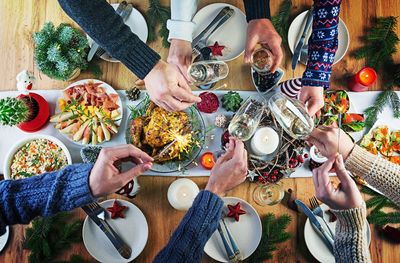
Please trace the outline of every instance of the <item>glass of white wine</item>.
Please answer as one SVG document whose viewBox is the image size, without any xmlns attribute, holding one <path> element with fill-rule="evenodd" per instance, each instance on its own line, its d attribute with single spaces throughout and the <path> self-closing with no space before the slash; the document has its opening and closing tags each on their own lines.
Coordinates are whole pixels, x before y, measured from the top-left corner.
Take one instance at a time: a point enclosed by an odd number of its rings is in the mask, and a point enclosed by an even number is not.
<svg viewBox="0 0 400 263">
<path fill-rule="evenodd" d="M 229 72 L 229 67 L 225 62 L 221 61 L 216 61 L 211 60 L 207 61 L 201 61 L 195 62 L 190 65 L 188 69 L 188 75 L 193 84 L 197 86 L 201 85 L 205 85 L 214 83 L 222 79 L 226 78 Z"/>
<path fill-rule="evenodd" d="M 255 95 L 257 96 L 250 96 L 242 105 L 236 113 L 230 123 L 228 129 L 230 135 L 234 137 L 243 141 L 249 140 L 255 132 L 261 120 L 263 113 L 265 109 L 265 100 L 261 96 Z"/>
<path fill-rule="evenodd" d="M 251 64 L 252 68 L 260 74 L 263 75 L 270 73 L 270 71 L 272 63 L 272 53 L 269 49 L 262 47 L 258 49 L 257 49 L 252 53 L 251 58 Z"/>
<path fill-rule="evenodd" d="M 284 197 L 284 192 L 283 188 L 280 184 L 276 183 L 271 183 L 264 185 L 260 185 L 256 187 L 253 193 L 253 198 L 255 202 L 261 206 L 269 205 L 271 206 L 279 203 Z"/>
<path fill-rule="evenodd" d="M 306 109 L 302 103 L 298 100 L 292 99 L 285 95 L 281 93 L 277 93 L 270 98 L 268 102 L 268 106 L 275 118 L 283 129 L 294 139 L 306 139 L 312 131 L 314 127 L 314 123 L 313 119 L 309 116 Z"/>
</svg>

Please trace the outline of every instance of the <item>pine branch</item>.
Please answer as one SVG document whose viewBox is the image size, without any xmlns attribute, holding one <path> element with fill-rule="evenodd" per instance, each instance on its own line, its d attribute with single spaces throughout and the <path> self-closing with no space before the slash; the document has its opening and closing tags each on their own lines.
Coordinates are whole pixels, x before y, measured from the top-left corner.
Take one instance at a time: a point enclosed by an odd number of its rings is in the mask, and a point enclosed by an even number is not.
<svg viewBox="0 0 400 263">
<path fill-rule="evenodd" d="M 372 127 L 376 121 L 378 116 L 383 110 L 385 106 L 386 105 L 390 103 L 391 98 L 393 91 L 389 90 L 385 90 L 379 94 L 376 100 L 373 105 L 367 108 L 364 112 L 366 114 L 365 125 L 368 127 Z"/>
<path fill-rule="evenodd" d="M 378 210 L 371 213 L 367 218 L 369 222 L 370 223 L 374 224 L 377 226 L 383 226 L 389 224 L 396 224 L 400 223 L 400 211 L 393 212 L 387 213 L 381 212 L 383 211 Z"/>
<path fill-rule="evenodd" d="M 160 25 L 159 34 L 162 38 L 163 42 L 162 41 L 164 47 L 169 47 L 168 36 L 169 32 L 166 26 L 167 21 L 171 16 L 170 7 L 163 6 L 158 0 L 149 0 L 149 8 L 146 13 L 146 19 L 149 28 L 148 41 L 150 43 L 156 40 L 157 36 L 156 31 L 157 25 Z"/>
<path fill-rule="evenodd" d="M 280 5 L 279 9 L 278 14 L 272 17 L 271 19 L 274 26 L 274 27 L 281 37 L 284 44 L 288 43 L 287 35 L 288 37 L 289 21 L 290 15 L 292 8 L 292 1 L 290 0 L 284 0 Z"/>
<path fill-rule="evenodd" d="M 393 91 L 391 94 L 390 99 L 391 104 L 393 112 L 394 117 L 396 118 L 400 118 L 400 99 L 397 93 Z"/>
<path fill-rule="evenodd" d="M 288 240 L 292 237 L 292 234 L 285 231 L 291 221 L 291 217 L 289 215 L 285 214 L 276 218 L 274 214 L 268 213 L 262 220 L 262 237 L 259 245 L 253 255 L 249 258 L 249 262 L 262 262 L 268 259 L 272 259 L 273 253 L 277 248 L 277 244 L 284 242 Z"/>
</svg>

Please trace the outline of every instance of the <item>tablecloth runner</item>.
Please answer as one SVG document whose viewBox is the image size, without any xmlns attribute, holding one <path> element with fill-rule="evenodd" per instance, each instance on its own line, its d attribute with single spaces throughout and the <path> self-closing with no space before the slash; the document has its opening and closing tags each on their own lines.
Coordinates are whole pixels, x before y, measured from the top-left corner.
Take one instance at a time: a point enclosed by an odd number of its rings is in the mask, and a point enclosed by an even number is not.
<svg viewBox="0 0 400 263">
<path fill-rule="evenodd" d="M 66 145 L 70 152 L 74 163 L 82 163 L 79 152 L 82 147 L 77 144 L 72 142 L 62 135 L 55 129 L 51 123 L 48 123 L 43 129 L 35 133 L 26 133 L 15 127 L 0 127 L 0 173 L 3 173 L 3 166 L 8 152 L 11 148 L 13 144 L 22 139 L 37 134 L 44 134 L 53 136 L 59 139 Z M 113 136 L 112 140 L 103 145 L 108 146 L 117 145 L 126 143 L 125 136 L 126 125 L 129 112 L 128 106 L 135 106 L 140 100 L 136 102 L 127 101 L 124 91 L 119 90 L 118 93 L 120 94 L 123 105 L 123 117 L 118 134 Z M 353 92 L 349 92 L 350 100 L 357 112 L 361 113 L 369 106 L 373 104 L 379 92 L 363 92 L 357 93 Z M 205 146 L 202 152 L 209 151 L 215 151 L 220 150 L 220 140 L 222 129 L 216 128 L 208 133 Z M 145 174 L 149 175 L 168 176 L 208 176 L 210 172 L 199 166 L 194 166 L 184 172 L 167 173 L 159 174 L 150 171 Z M 35 92 L 43 96 L 50 104 L 51 113 L 53 114 L 56 106 L 56 102 L 61 94 L 61 90 L 35 90 Z M 400 127 L 400 120 L 396 120 L 392 115 L 392 111 L 386 108 L 379 117 L 379 122 L 390 123 L 393 125 L 395 121 L 397 127 Z M 209 114 L 202 114 L 207 128 L 213 125 L 216 114 L 228 114 L 221 106 L 217 113 Z M 302 177 L 311 177 L 312 174 L 307 167 L 300 167 L 291 176 L 291 178 Z M 9 96 L 16 97 L 19 93 L 16 91 L 0 92 L 0 99 Z M 245 98 L 257 92 L 253 91 L 239 91 L 242 97 Z M 220 97 L 227 91 L 212 91 Z M 200 91 L 195 91 L 195 93 L 200 93 Z M 141 97 L 145 94 L 143 91 Z"/>
</svg>

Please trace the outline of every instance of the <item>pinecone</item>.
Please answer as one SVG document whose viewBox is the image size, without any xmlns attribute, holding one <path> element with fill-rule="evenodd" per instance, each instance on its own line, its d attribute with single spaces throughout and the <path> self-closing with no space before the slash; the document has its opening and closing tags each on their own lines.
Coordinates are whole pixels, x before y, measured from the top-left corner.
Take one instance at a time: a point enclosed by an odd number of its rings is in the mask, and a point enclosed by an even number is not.
<svg viewBox="0 0 400 263">
<path fill-rule="evenodd" d="M 126 90 L 126 94 L 127 98 L 131 101 L 135 101 L 139 99 L 141 91 L 136 87 L 132 87 Z"/>
<path fill-rule="evenodd" d="M 240 96 L 238 92 L 232 91 L 227 92 L 222 98 L 222 106 L 228 111 L 236 112 L 240 107 L 243 100 Z"/>
<path fill-rule="evenodd" d="M 30 107 L 26 101 L 26 99 L 20 99 L 9 97 L 0 100 L 0 124 L 7 126 L 13 126 L 29 120 L 31 118 L 32 114 Z"/>
</svg>

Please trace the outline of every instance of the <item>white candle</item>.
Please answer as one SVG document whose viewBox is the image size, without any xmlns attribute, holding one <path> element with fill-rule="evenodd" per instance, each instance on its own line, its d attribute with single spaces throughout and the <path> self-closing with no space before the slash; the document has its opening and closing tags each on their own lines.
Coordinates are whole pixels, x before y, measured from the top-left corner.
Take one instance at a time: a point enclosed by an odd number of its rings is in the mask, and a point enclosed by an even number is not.
<svg viewBox="0 0 400 263">
<path fill-rule="evenodd" d="M 257 130 L 251 140 L 251 148 L 255 155 L 260 155 L 258 156 L 267 155 L 272 153 L 278 148 L 279 142 L 279 137 L 277 132 L 273 129 L 269 127 L 262 127 Z"/>
<path fill-rule="evenodd" d="M 171 204 L 171 206 L 178 210 L 186 211 L 190 208 L 195 198 L 199 192 L 198 186 L 190 179 L 183 178 L 175 181 L 169 187 L 167 195 L 169 203 Z"/>
</svg>

